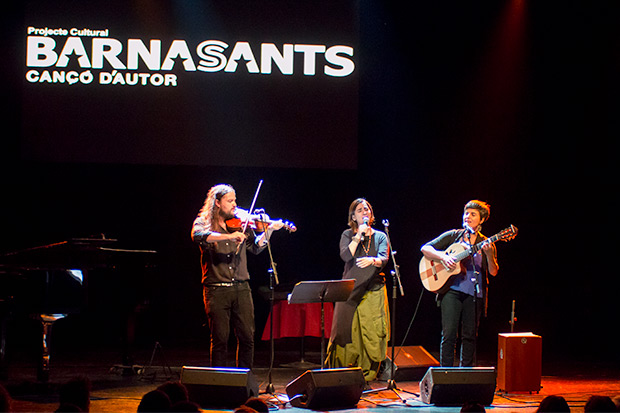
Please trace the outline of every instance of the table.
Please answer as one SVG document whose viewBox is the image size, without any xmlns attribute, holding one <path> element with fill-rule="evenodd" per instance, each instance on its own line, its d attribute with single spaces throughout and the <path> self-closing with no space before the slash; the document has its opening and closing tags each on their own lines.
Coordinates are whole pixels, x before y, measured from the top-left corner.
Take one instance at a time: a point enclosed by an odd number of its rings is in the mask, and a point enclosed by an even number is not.
<svg viewBox="0 0 620 413">
<path fill-rule="evenodd" d="M 273 326 L 273 338 L 276 339 L 287 337 L 321 337 L 321 303 L 294 304 L 290 304 L 285 300 L 274 301 L 273 310 L 274 321 Z M 333 312 L 333 303 L 324 303 L 325 337 L 329 338 L 331 331 Z M 270 340 L 270 325 L 272 314 L 270 314 L 265 325 L 261 340 Z"/>
</svg>

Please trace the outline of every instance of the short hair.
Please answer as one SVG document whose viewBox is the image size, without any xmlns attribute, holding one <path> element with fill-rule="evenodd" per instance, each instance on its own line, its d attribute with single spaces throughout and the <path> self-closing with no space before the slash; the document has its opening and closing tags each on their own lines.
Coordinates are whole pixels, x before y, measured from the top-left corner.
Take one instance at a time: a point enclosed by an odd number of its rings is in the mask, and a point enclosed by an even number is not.
<svg viewBox="0 0 620 413">
<path fill-rule="evenodd" d="M 87 377 L 81 376 L 72 378 L 61 386 L 58 391 L 60 403 L 61 405 L 72 404 L 84 411 L 89 411 L 90 400 L 91 382 Z"/>
<path fill-rule="evenodd" d="M 139 404 L 137 408 L 137 412 L 162 412 L 170 410 L 171 405 L 170 398 L 164 391 L 157 389 L 150 391 L 143 395 Z"/>
<path fill-rule="evenodd" d="M 571 412 L 568 404 L 564 397 L 555 395 L 549 395 L 544 398 L 540 403 L 538 408 L 537 408 L 536 412 Z"/>
<path fill-rule="evenodd" d="M 609 396 L 592 395 L 588 400 L 584 408 L 584 412 L 611 412 L 616 411 L 616 406 L 612 400 Z"/>
<path fill-rule="evenodd" d="M 251 397 L 246 401 L 244 405 L 251 408 L 255 410 L 259 413 L 268 413 L 269 411 L 269 407 L 267 403 L 263 400 L 257 397 Z"/>
<path fill-rule="evenodd" d="M 171 404 L 189 400 L 187 387 L 182 383 L 178 381 L 169 381 L 156 388 L 167 394 L 170 399 Z"/>
<path fill-rule="evenodd" d="M 468 202 L 464 205 L 464 210 L 471 209 L 475 209 L 479 211 L 480 215 L 480 217 L 486 221 L 487 221 L 489 216 L 490 216 L 490 206 L 488 203 L 478 200 L 472 200 Z"/>
</svg>

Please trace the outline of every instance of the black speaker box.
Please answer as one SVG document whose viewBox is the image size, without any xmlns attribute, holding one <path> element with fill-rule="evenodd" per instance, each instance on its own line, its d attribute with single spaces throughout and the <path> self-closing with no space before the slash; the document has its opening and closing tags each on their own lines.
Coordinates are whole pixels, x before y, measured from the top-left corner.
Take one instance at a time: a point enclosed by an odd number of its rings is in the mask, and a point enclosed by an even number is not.
<svg viewBox="0 0 620 413">
<path fill-rule="evenodd" d="M 467 402 L 475 401 L 487 406 L 491 405 L 493 400 L 496 384 L 496 372 L 494 367 L 482 367 L 462 368 L 454 367 L 450 368 L 442 367 L 433 367 L 428 369 L 420 384 L 420 397 L 422 402 L 439 406 L 461 406 Z"/>
<path fill-rule="evenodd" d="M 392 370 L 392 363 L 394 364 L 394 375 L 393 379 L 397 381 L 419 381 L 424 375 L 429 367 L 437 367 L 441 364 L 432 355 L 421 346 L 404 346 L 394 348 L 394 353 L 395 363 L 392 362 L 392 347 L 388 347 L 387 356 L 383 364 L 381 371 L 377 379 L 385 381 L 391 379 Z"/>
<path fill-rule="evenodd" d="M 361 368 L 324 369 L 308 370 L 287 385 L 286 390 L 288 396 L 293 407 L 306 408 L 316 410 L 325 410 L 349 408 L 355 407 L 359 401 L 365 386 L 365 380 Z"/>
<path fill-rule="evenodd" d="M 249 398 L 258 396 L 258 385 L 255 378 L 249 369 L 233 368 L 218 368 L 192 367 L 182 366 L 181 382 L 187 387 L 190 400 L 198 404 L 204 408 L 235 408 L 245 403 Z"/>
</svg>

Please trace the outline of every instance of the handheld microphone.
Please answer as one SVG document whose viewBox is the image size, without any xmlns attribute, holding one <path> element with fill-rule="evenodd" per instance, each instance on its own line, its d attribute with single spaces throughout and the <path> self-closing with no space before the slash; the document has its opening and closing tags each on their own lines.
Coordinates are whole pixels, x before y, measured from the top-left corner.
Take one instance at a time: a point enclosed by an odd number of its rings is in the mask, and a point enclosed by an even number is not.
<svg viewBox="0 0 620 413">
<path fill-rule="evenodd" d="M 473 234 L 477 233 L 476 232 L 473 228 L 468 225 L 469 224 L 464 223 L 463 226 L 464 230 L 465 228 L 469 233 Z"/>
<path fill-rule="evenodd" d="M 369 219 L 368 217 L 364 217 L 363 220 L 363 224 L 368 225 Z M 364 233 L 360 233 L 360 242 L 363 241 L 364 241 L 364 235 L 365 235 Z"/>
</svg>

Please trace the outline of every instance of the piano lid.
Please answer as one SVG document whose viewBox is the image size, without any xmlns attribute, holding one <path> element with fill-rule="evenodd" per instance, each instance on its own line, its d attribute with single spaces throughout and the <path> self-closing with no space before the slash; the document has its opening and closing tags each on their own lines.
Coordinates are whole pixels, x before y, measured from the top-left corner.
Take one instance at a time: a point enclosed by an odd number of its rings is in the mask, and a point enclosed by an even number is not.
<svg viewBox="0 0 620 413">
<path fill-rule="evenodd" d="M 19 250 L 0 255 L 0 267 L 6 267 L 14 269 L 30 270 L 47 269 L 64 269 L 71 268 L 88 269 L 115 265 L 116 261 L 127 256 L 146 256 L 158 253 L 153 250 L 128 249 L 114 248 L 117 239 L 107 238 L 102 234 L 102 238 L 72 238 L 68 240 Z"/>
</svg>

